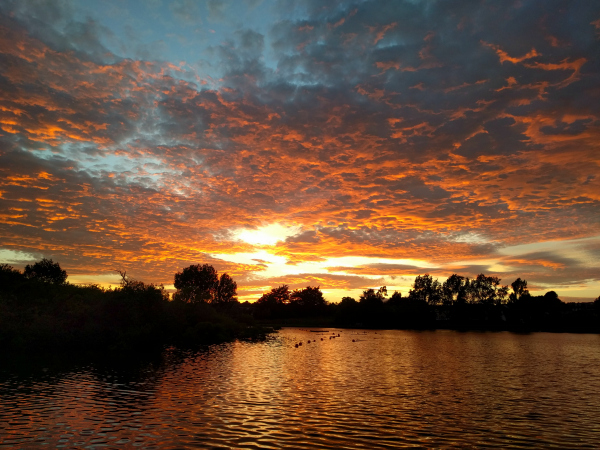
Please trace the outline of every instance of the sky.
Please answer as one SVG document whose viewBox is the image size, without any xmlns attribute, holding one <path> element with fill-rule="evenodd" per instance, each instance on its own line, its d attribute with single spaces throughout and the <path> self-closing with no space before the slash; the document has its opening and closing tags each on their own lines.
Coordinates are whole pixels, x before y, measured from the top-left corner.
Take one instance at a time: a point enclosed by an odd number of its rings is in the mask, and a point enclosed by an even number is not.
<svg viewBox="0 0 600 450">
<path fill-rule="evenodd" d="M 214 0 L 82 1 L 0 0 L 0 261 L 19 268 L 45 257 L 58 261 L 73 283 L 119 284 L 118 269 L 141 281 L 172 287 L 174 274 L 192 264 L 210 264 L 236 279 L 240 301 L 253 301 L 272 287 L 286 284 L 293 288 L 319 285 L 330 302 L 381 286 L 407 294 L 415 276 L 428 273 L 442 281 L 453 273 L 471 277 L 481 273 L 498 276 L 509 286 L 518 276 L 527 280 L 532 294 L 554 290 L 565 301 L 592 300 L 600 295 L 600 1 L 485 1 L 385 0 L 363 1 Z"/>
</svg>

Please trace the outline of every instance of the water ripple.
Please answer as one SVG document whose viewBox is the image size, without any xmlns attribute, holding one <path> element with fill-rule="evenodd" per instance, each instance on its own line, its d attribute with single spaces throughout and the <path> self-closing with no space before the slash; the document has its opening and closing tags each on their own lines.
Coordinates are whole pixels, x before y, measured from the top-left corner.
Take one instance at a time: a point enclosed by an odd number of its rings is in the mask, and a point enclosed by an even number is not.
<svg viewBox="0 0 600 450">
<path fill-rule="evenodd" d="M 336 339 L 297 329 L 285 329 L 265 343 L 238 342 L 210 347 L 200 352 L 167 350 L 158 358 L 142 359 L 132 364 L 88 363 L 66 369 L 29 367 L 25 370 L 7 369 L 0 370 L 0 448 L 238 448 L 242 449 L 287 448 L 359 449 L 415 447 L 438 448 L 597 448 L 600 441 L 600 337 L 595 335 L 430 332 L 335 330 Z"/>
</svg>

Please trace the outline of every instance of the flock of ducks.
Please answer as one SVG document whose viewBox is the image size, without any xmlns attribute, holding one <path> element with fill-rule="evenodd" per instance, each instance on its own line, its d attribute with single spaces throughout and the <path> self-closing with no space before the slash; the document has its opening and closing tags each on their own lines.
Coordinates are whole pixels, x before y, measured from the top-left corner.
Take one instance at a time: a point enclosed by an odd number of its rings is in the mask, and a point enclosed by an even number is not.
<svg viewBox="0 0 600 450">
<path fill-rule="evenodd" d="M 342 336 L 338 333 L 336 336 L 334 332 L 333 334 L 329 336 L 329 340 L 334 339 L 337 337 L 341 337 Z M 295 349 L 303 345 L 302 340 L 294 345 Z M 317 340 L 315 339 L 311 340 L 307 340 L 307 344 L 310 344 L 311 342 L 315 342 L 316 344 Z M 319 339 L 322 341 L 325 339 L 322 337 Z M 356 342 L 355 339 L 352 339 L 352 342 Z"/>
</svg>

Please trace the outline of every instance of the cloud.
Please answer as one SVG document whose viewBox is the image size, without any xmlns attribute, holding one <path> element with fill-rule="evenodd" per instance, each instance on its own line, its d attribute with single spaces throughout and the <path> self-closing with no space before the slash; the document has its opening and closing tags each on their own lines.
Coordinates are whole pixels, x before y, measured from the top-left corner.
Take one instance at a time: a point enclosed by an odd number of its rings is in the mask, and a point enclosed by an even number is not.
<svg viewBox="0 0 600 450">
<path fill-rule="evenodd" d="M 199 6 L 199 2 L 195 0 L 175 0 L 169 3 L 169 8 L 174 17 L 178 20 L 188 25 L 201 23 L 201 15 Z"/>
<path fill-rule="evenodd" d="M 228 6 L 224 0 L 207 0 L 207 6 L 209 14 L 209 18 L 212 22 L 216 22 L 223 21 L 226 17 L 225 13 Z"/>
<path fill-rule="evenodd" d="M 103 42 L 114 39 L 113 31 L 89 17 L 82 20 L 75 20 L 75 8 L 72 2 L 64 0 L 53 2 L 48 2 L 37 0 L 14 1 L 9 0 L 0 5 L 0 11 L 3 17 L 0 21 L 1 28 L 16 28 L 26 32 L 32 38 L 43 42 L 52 50 L 62 53 L 72 52 L 79 58 L 90 60 L 97 63 L 104 62 L 113 62 L 117 59 L 106 47 Z"/>
<path fill-rule="evenodd" d="M 264 274 L 263 263 L 229 263 L 212 255 L 250 253 L 263 245 L 236 240 L 232 230 L 258 228 L 274 224 L 303 230 L 272 245 L 269 251 L 284 258 L 283 265 L 293 268 L 339 256 L 425 259 L 437 270 L 504 270 L 512 276 L 522 269 L 533 283 L 593 279 L 598 262 L 583 271 L 580 257 L 561 260 L 553 254 L 501 255 L 498 248 L 522 243 L 574 239 L 600 235 L 597 141 L 600 136 L 599 64 L 594 57 L 598 29 L 588 19 L 600 16 L 597 5 L 523 1 L 503 8 L 501 22 L 491 6 L 470 1 L 456 6 L 399 1 L 328 3 L 305 1 L 291 8 L 280 3 L 267 11 L 276 15 L 267 31 L 248 22 L 207 48 L 202 77 L 192 66 L 158 59 L 159 44 L 139 49 L 137 60 L 117 57 L 104 45 L 116 36 L 99 18 L 83 18 L 68 3 L 3 3 L 0 24 L 0 129 L 2 180 L 0 184 L 0 236 L 10 250 L 52 256 L 84 273 L 137 265 L 142 276 L 165 282 L 186 263 L 210 261 L 244 278 L 244 270 Z M 364 288 L 368 276 L 412 276 L 420 267 L 358 265 L 350 279 L 321 278 L 337 287 Z M 170 2 L 171 13 L 185 24 L 199 21 L 202 11 L 196 2 Z M 227 22 L 229 5 L 217 1 L 207 3 L 208 20 Z M 314 272 L 293 275 L 299 284 L 321 280 Z"/>
</svg>

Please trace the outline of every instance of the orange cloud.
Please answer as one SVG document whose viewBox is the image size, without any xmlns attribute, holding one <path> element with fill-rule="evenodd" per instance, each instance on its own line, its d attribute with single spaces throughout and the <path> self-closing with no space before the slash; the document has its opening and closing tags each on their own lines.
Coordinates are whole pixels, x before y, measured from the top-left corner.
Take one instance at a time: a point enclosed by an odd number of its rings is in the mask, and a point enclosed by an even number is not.
<svg viewBox="0 0 600 450">
<path fill-rule="evenodd" d="M 534 49 L 533 47 L 532 50 L 521 57 L 512 57 L 506 52 L 500 48 L 500 46 L 485 42 L 486 41 L 481 41 L 482 44 L 494 50 L 498 56 L 501 63 L 507 62 L 507 61 L 512 63 L 517 64 L 530 59 L 538 57 L 543 56 Z"/>
<path fill-rule="evenodd" d="M 589 236 L 599 233 L 595 215 L 600 199 L 598 147 L 600 137 L 593 68 L 585 65 L 591 56 L 567 56 L 542 38 L 527 54 L 515 58 L 503 50 L 504 44 L 481 43 L 495 52 L 501 64 L 493 68 L 478 66 L 479 42 L 470 47 L 453 21 L 446 42 L 432 33 L 405 36 L 392 44 L 374 48 L 389 32 L 406 33 L 399 18 L 387 26 L 362 24 L 338 15 L 325 21 L 289 22 L 290 34 L 323 29 L 323 45 L 298 47 L 298 39 L 285 46 L 286 35 L 281 36 L 281 63 L 275 71 L 258 60 L 247 62 L 248 53 L 231 47 L 218 65 L 225 73 L 199 77 L 186 66 L 165 62 L 124 59 L 108 64 L 76 52 L 57 50 L 15 26 L 0 33 L 0 54 L 12 63 L 0 68 L 0 73 L 10 88 L 0 94 L 0 126 L 3 130 L 0 172 L 0 239 L 21 250 L 53 256 L 82 273 L 104 273 L 120 267 L 133 270 L 136 277 L 170 284 L 174 273 L 190 263 L 208 262 L 238 278 L 246 296 L 277 282 L 315 284 L 342 289 L 368 285 L 368 277 L 412 275 L 421 269 L 363 265 L 333 267 L 327 270 L 345 272 L 346 279 L 311 273 L 305 268 L 339 256 L 423 259 L 437 266 L 466 268 L 483 258 L 493 258 L 500 246 L 527 241 Z M 273 245 L 255 246 L 235 239 L 235 230 L 258 228 L 275 223 L 297 227 L 300 232 Z M 303 272 L 280 278 L 265 275 L 275 263 L 256 261 L 233 263 L 217 257 L 260 251 L 282 258 L 281 265 Z M 548 271 L 565 269 L 564 263 L 526 257 L 502 260 L 506 264 L 539 266 Z"/>
<path fill-rule="evenodd" d="M 566 86 L 579 79 L 579 73 L 582 66 L 587 62 L 587 58 L 580 58 L 573 61 L 564 60 L 559 63 L 541 63 L 537 62 L 532 64 L 525 64 L 525 66 L 534 69 L 540 69 L 548 71 L 574 71 L 571 75 L 559 84 L 559 86 Z"/>
<path fill-rule="evenodd" d="M 391 30 L 395 28 L 397 25 L 398 24 L 395 22 L 382 26 L 383 27 L 379 26 L 368 27 L 371 33 L 375 33 L 375 37 L 373 43 L 375 45 L 384 38 L 386 33 Z"/>
</svg>

